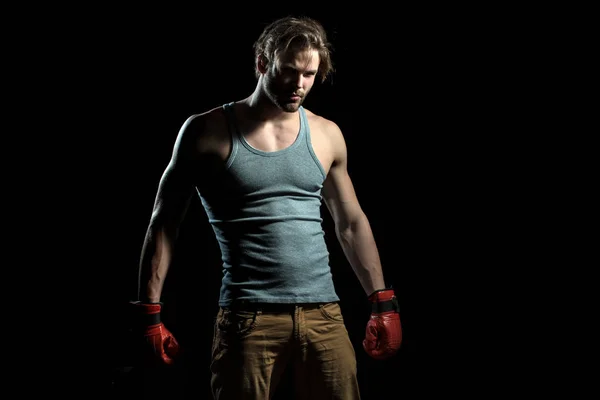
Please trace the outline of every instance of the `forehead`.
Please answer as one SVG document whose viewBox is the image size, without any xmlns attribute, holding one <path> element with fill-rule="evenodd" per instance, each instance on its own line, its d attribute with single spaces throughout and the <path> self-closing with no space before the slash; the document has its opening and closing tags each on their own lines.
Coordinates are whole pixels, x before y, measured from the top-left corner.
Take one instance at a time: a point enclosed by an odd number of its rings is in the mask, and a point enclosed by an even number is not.
<svg viewBox="0 0 600 400">
<path fill-rule="evenodd" d="M 280 66 L 291 66 L 300 69 L 317 70 L 320 62 L 320 57 L 318 51 L 313 49 L 305 49 L 299 50 L 291 48 L 284 52 L 279 55 L 278 60 Z"/>
</svg>

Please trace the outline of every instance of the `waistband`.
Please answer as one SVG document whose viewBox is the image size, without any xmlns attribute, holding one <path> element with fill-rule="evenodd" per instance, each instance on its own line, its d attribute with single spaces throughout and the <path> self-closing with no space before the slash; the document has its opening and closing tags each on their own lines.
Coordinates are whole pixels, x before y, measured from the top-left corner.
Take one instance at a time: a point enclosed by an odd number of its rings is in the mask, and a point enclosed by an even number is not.
<svg viewBox="0 0 600 400">
<path fill-rule="evenodd" d="M 250 312 L 259 311 L 269 313 L 269 312 L 276 313 L 292 312 L 299 308 L 307 310 L 320 308 L 328 304 L 337 303 L 337 302 L 304 303 L 274 303 L 254 302 L 238 301 L 226 306 L 220 307 L 224 310 L 239 311 L 252 311 Z"/>
</svg>

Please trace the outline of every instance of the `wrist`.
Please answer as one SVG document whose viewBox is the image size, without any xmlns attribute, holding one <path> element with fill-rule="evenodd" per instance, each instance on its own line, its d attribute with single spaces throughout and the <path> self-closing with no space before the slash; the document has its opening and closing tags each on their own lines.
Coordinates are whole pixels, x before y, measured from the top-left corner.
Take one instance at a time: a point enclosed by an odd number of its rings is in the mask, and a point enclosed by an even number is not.
<svg viewBox="0 0 600 400">
<path fill-rule="evenodd" d="M 136 325 L 141 326 L 146 326 L 155 325 L 161 323 L 161 314 L 162 303 L 145 303 L 138 301 L 131 301 L 130 304 L 132 308 Z"/>
<path fill-rule="evenodd" d="M 372 313 L 380 314 L 386 312 L 394 312 L 399 313 L 399 304 L 393 288 L 386 288 L 384 289 L 376 290 L 369 296 L 369 300 L 371 303 L 371 309 Z"/>
<path fill-rule="evenodd" d="M 395 293 L 393 288 L 390 286 L 391 287 L 387 287 L 375 290 L 368 295 L 369 302 L 370 301 L 379 301 L 391 298 Z"/>
</svg>

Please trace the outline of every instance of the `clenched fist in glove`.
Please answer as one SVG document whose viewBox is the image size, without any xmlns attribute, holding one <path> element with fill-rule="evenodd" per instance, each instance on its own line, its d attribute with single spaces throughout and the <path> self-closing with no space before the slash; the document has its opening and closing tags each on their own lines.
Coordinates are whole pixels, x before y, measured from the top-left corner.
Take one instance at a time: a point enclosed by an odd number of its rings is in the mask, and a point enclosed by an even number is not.
<svg viewBox="0 0 600 400">
<path fill-rule="evenodd" d="M 393 289 L 382 289 L 376 291 L 370 295 L 368 299 L 372 306 L 372 312 L 366 328 L 366 334 L 363 342 L 363 346 L 366 352 L 372 357 L 380 360 L 385 359 L 395 354 L 398 350 L 402 341 L 402 332 L 398 302 Z"/>
<path fill-rule="evenodd" d="M 148 304 L 137 302 L 132 302 L 134 313 L 134 334 L 143 337 L 144 343 L 142 343 L 144 356 L 149 358 L 151 362 L 159 362 L 157 364 L 172 365 L 180 350 L 179 344 L 171 332 L 165 327 L 160 317 L 161 303 L 154 303 Z"/>
</svg>

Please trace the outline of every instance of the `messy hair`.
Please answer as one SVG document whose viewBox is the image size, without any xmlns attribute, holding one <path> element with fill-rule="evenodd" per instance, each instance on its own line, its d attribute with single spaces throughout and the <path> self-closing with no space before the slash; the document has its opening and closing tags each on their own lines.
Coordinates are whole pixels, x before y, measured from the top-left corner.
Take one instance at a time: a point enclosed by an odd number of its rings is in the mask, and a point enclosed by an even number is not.
<svg viewBox="0 0 600 400">
<path fill-rule="evenodd" d="M 319 53 L 320 61 L 318 75 L 323 83 L 333 70 L 331 56 L 331 44 L 328 40 L 327 34 L 321 23 L 309 17 L 294 17 L 288 16 L 274 21 L 267 25 L 257 40 L 254 44 L 255 61 L 258 57 L 262 58 L 266 65 L 276 60 L 278 56 L 291 48 L 299 50 L 304 50 L 306 49 L 315 50 Z M 258 70 L 254 70 L 258 79 L 260 74 Z"/>
</svg>

